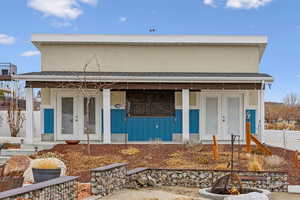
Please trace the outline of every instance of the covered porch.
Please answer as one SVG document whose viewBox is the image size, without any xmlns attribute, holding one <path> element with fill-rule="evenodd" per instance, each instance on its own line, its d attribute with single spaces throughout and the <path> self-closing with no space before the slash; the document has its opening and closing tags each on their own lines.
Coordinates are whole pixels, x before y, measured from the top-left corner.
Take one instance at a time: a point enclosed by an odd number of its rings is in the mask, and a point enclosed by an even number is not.
<svg viewBox="0 0 300 200">
<path fill-rule="evenodd" d="M 264 118 L 264 96 L 265 84 L 272 82 L 272 77 L 266 74 L 256 73 L 149 73 L 86 72 L 34 72 L 15 76 L 15 79 L 26 80 L 26 143 L 34 143 L 33 129 L 32 108 L 33 88 L 41 88 L 42 99 L 41 112 L 41 126 L 40 141 L 57 142 L 67 140 L 87 140 L 87 126 L 90 131 L 89 137 L 91 141 L 102 143 L 140 143 L 155 142 L 178 143 L 192 141 L 196 143 L 210 141 L 215 134 L 220 142 L 230 141 L 230 134 L 240 135 L 244 140 L 246 119 L 251 122 L 251 133 L 256 135 L 261 141 L 263 136 Z M 91 102 L 86 107 L 86 101 Z M 88 116 L 89 122 L 85 121 Z"/>
</svg>

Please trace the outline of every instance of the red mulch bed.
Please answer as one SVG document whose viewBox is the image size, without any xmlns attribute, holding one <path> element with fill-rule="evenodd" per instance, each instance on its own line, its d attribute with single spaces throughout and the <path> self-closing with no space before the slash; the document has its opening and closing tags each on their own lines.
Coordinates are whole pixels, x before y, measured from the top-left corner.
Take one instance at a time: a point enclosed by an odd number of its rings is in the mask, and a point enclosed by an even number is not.
<svg viewBox="0 0 300 200">
<path fill-rule="evenodd" d="M 161 168 L 166 167 L 165 160 L 169 159 L 171 154 L 180 151 L 191 151 L 194 147 L 197 151 L 206 152 L 211 152 L 211 145 L 201 145 L 191 146 L 179 144 L 127 144 L 129 145 L 121 144 L 112 144 L 108 145 L 102 144 L 91 144 L 91 156 L 117 156 L 122 158 L 122 161 L 128 162 L 128 168 L 131 169 L 138 167 L 142 167 L 147 165 L 147 167 L 159 167 Z M 289 175 L 289 183 L 296 185 L 296 184 L 300 185 L 300 168 L 296 169 L 293 165 L 293 151 L 285 150 L 281 148 L 273 147 L 269 147 L 273 154 L 281 157 L 285 159 L 287 163 L 283 163 L 281 169 L 288 171 Z M 79 151 L 85 155 L 88 155 L 87 146 L 82 144 L 74 145 L 59 144 L 54 147 L 50 150 L 39 152 L 40 155 L 47 152 L 57 152 L 63 154 L 70 152 L 79 152 Z M 81 176 L 80 180 L 83 182 L 89 182 L 90 174 L 88 170 L 82 170 L 70 175 Z M 121 153 L 122 148 L 123 149 L 133 148 L 132 147 L 140 150 L 140 152 L 136 154 L 132 155 L 125 155 Z M 219 145 L 220 152 L 230 152 L 230 145 Z M 196 147 L 201 147 L 201 150 L 197 149 Z M 239 148 L 235 148 L 236 152 Z"/>
</svg>

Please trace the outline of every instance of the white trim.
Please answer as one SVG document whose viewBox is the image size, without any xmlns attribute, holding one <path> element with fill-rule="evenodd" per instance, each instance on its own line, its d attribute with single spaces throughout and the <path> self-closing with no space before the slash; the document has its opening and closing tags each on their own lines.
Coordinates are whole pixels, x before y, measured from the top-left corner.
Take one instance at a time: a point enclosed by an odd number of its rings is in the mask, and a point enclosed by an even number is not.
<svg viewBox="0 0 300 200">
<path fill-rule="evenodd" d="M 33 144 L 34 131 L 33 128 L 33 88 L 27 88 L 25 89 L 26 93 L 26 125 L 25 142 L 27 144 Z"/>
<path fill-rule="evenodd" d="M 210 44 L 217 45 L 215 44 L 226 45 L 243 45 L 247 46 L 256 45 L 265 45 L 269 42 L 267 36 L 250 36 L 228 35 L 124 35 L 84 34 L 32 34 L 31 41 L 38 44 L 41 43 L 93 43 L 108 44 L 114 43 L 121 44 L 119 43 L 132 44 L 154 44 L 152 43 L 161 44 Z"/>
<path fill-rule="evenodd" d="M 110 94 L 110 89 L 103 89 L 103 124 L 103 143 L 108 144 L 112 143 L 111 142 L 111 105 L 110 98 L 111 92 Z"/>
<path fill-rule="evenodd" d="M 48 75 L 14 75 L 13 78 L 14 80 L 37 81 L 74 81 L 81 82 L 85 81 L 96 82 L 150 82 L 173 83 L 229 83 L 260 83 L 263 81 L 269 82 L 273 82 L 273 77 L 187 77 L 181 76 L 183 77 L 155 76 L 149 76 L 145 77 L 137 76 L 70 76 Z"/>
<path fill-rule="evenodd" d="M 182 92 L 182 125 L 182 138 L 183 142 L 189 141 L 190 138 L 189 133 L 189 106 L 190 108 L 189 101 L 189 89 L 183 89 Z"/>
</svg>

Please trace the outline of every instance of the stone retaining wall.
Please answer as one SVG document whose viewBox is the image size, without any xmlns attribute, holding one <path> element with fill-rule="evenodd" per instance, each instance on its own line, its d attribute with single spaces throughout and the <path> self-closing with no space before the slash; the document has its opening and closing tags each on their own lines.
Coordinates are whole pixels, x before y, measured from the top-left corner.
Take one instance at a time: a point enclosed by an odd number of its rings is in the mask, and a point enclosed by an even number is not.
<svg viewBox="0 0 300 200">
<path fill-rule="evenodd" d="M 127 172 L 126 165 L 128 164 L 122 163 L 117 163 L 115 164 L 114 164 L 98 168 L 91 170 L 91 191 L 92 195 L 103 196 L 107 195 L 113 192 L 114 191 L 123 189 L 125 186 L 127 178 Z"/>
<path fill-rule="evenodd" d="M 73 200 L 77 199 L 77 178 L 79 177 L 74 177 L 65 176 L 43 182 L 22 187 L 10 190 L 3 192 L 0 193 L 0 199 L 3 200 L 15 200 L 19 198 L 22 199 L 46 200 L 52 200 L 56 199 L 63 200 Z"/>
<path fill-rule="evenodd" d="M 163 169 L 137 168 L 139 169 L 132 170 L 128 172 L 127 183 L 127 188 L 136 188 L 146 186 L 174 186 L 195 187 L 204 188 L 211 187 L 213 182 L 219 178 L 230 173 L 227 171 L 203 170 L 175 169 Z M 287 192 L 288 186 L 288 176 L 287 172 L 262 172 L 240 171 L 235 172 L 243 179 L 242 182 L 244 187 L 248 187 L 266 189 L 271 191 L 282 192 Z"/>
<path fill-rule="evenodd" d="M 230 173 L 229 171 L 215 170 L 182 169 L 169 169 L 147 168 L 138 168 L 127 171 L 126 164 L 122 163 L 115 164 L 91 170 L 91 185 L 92 195 L 96 195 L 98 198 L 109 194 L 116 190 L 120 190 L 124 188 L 128 188 L 135 189 L 146 186 L 150 187 L 163 186 L 177 186 L 205 188 L 211 187 L 214 182 L 219 178 Z M 239 175 L 242 180 L 243 186 L 247 187 L 265 189 L 278 192 L 287 192 L 288 186 L 288 176 L 287 172 L 276 172 L 264 171 L 260 172 L 248 171 L 234 171 Z"/>
</svg>

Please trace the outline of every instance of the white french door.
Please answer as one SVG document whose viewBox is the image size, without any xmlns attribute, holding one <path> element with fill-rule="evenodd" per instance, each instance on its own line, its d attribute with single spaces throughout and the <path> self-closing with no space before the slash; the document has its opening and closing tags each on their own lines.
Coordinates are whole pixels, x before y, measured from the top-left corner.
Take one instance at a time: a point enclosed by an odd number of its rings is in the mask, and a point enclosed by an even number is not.
<svg viewBox="0 0 300 200">
<path fill-rule="evenodd" d="M 100 99 L 98 95 L 92 95 L 88 97 L 85 97 L 74 94 L 58 94 L 57 97 L 57 140 L 87 140 L 87 133 L 89 133 L 90 140 L 96 140 L 100 139 L 100 122 L 101 112 L 99 103 Z"/>
<path fill-rule="evenodd" d="M 243 135 L 243 96 L 240 94 L 231 94 L 226 93 L 214 94 L 209 93 L 207 94 L 202 94 L 201 105 L 201 119 L 200 117 L 201 123 L 201 140 L 212 140 L 212 136 L 215 135 L 218 140 L 231 140 L 231 134 L 238 135 Z"/>
<path fill-rule="evenodd" d="M 226 95 L 222 95 L 222 120 L 221 120 L 223 136 L 222 139 L 225 140 L 231 140 L 231 135 L 238 135 L 243 136 L 243 115 L 244 117 L 243 110 L 243 106 L 242 95 L 238 95 L 229 94 L 231 95 L 224 94 Z"/>
</svg>

